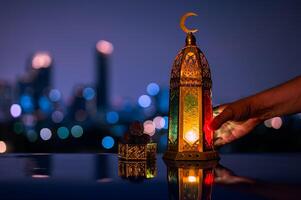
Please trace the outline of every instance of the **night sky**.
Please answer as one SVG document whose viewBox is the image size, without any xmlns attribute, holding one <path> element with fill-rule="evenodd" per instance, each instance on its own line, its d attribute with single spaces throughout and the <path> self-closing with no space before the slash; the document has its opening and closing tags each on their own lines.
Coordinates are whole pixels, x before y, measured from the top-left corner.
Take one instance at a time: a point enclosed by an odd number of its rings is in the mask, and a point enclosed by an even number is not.
<svg viewBox="0 0 301 200">
<path fill-rule="evenodd" d="M 72 1 L 62 0 L 25 0 L 0 0 L 0 79 L 9 81 L 13 83 L 25 72 L 26 61 L 33 52 L 40 51 L 49 51 L 55 60 L 54 68 L 53 85 L 62 91 L 66 99 L 70 97 L 73 86 L 80 83 L 87 84 L 93 84 L 95 77 L 95 45 L 98 40 L 103 39 L 112 42 L 114 46 L 114 51 L 111 57 L 110 78 L 112 100 L 118 97 L 129 97 L 135 100 L 145 92 L 146 85 L 150 82 L 155 82 L 168 87 L 170 70 L 173 60 L 177 53 L 184 45 L 185 35 L 179 27 L 180 17 L 185 13 L 191 11 L 198 13 L 198 17 L 188 18 L 187 27 L 194 27 L 199 29 L 196 35 L 199 46 L 206 56 L 210 64 L 213 80 L 213 97 L 215 103 L 222 103 L 246 96 L 280 83 L 301 74 L 300 48 L 301 44 L 301 0 L 295 0 L 164 0 L 129 0 L 125 1 L 117 0 L 99 0 L 95 1 L 76 0 Z"/>
</svg>

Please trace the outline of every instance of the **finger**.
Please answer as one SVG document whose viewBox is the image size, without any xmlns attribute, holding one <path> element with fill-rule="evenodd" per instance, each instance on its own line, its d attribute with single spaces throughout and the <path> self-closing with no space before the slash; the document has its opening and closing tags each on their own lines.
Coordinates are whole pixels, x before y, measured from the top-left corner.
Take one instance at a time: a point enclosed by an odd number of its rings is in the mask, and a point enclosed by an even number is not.
<svg viewBox="0 0 301 200">
<path fill-rule="evenodd" d="M 210 126 L 211 130 L 216 130 L 220 128 L 222 124 L 229 120 L 232 120 L 234 112 L 233 114 L 233 112 L 232 108 L 228 106 L 228 107 L 224 108 L 226 109 L 222 111 L 220 115 L 217 116 L 211 121 Z"/>
</svg>

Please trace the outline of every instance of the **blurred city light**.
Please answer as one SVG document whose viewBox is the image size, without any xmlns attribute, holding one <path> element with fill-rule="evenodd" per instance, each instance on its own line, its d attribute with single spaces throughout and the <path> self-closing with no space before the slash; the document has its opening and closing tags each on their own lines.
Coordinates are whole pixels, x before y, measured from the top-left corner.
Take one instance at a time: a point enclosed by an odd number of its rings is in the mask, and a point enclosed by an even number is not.
<svg viewBox="0 0 301 200">
<path fill-rule="evenodd" d="M 69 134 L 69 132 L 68 128 L 64 127 L 59 127 L 61 128 L 58 128 L 57 132 L 58 136 L 60 139 L 64 139 L 68 138 Z"/>
<path fill-rule="evenodd" d="M 148 83 L 147 89 L 147 93 L 152 96 L 154 96 L 158 94 L 160 90 L 160 88 L 158 84 L 156 83 L 150 83 L 149 85 Z"/>
<path fill-rule="evenodd" d="M 4 141 L 0 141 L 0 153 L 5 153 L 7 150 L 7 146 L 5 142 Z"/>
<path fill-rule="evenodd" d="M 117 112 L 111 111 L 110 113 L 109 111 L 106 115 L 106 119 L 108 123 L 113 124 L 118 122 L 119 118 L 119 114 Z"/>
<path fill-rule="evenodd" d="M 62 122 L 64 118 L 64 114 L 60 111 L 54 111 L 51 116 L 52 121 L 55 123 L 61 123 Z"/>
<path fill-rule="evenodd" d="M 280 129 L 282 125 L 282 119 L 279 117 L 275 117 L 271 119 L 271 127 L 275 129 Z"/>
<path fill-rule="evenodd" d="M 154 118 L 153 121 L 155 125 L 155 128 L 158 129 L 162 129 L 165 125 L 165 121 L 163 117 L 159 116 L 158 116 Z"/>
<path fill-rule="evenodd" d="M 32 112 L 34 108 L 33 103 L 33 101 L 31 97 L 27 95 L 22 95 L 20 98 L 20 102 L 21 106 L 25 112 Z"/>
<path fill-rule="evenodd" d="M 35 69 L 46 68 L 50 66 L 52 62 L 52 60 L 49 54 L 45 52 L 40 52 L 35 54 L 32 60 L 32 67 Z"/>
<path fill-rule="evenodd" d="M 281 118 L 279 117 L 275 117 L 264 121 L 264 124 L 267 128 L 280 129 L 283 123 Z"/>
<path fill-rule="evenodd" d="M 272 127 L 271 122 L 272 119 L 268 119 L 264 121 L 264 125 L 268 128 L 271 128 Z"/>
<path fill-rule="evenodd" d="M 22 114 L 22 110 L 20 105 L 18 104 L 13 104 L 13 106 L 12 104 L 10 108 L 10 112 L 12 116 L 12 117 L 16 118 L 20 116 Z"/>
<path fill-rule="evenodd" d="M 92 100 L 95 96 L 95 90 L 93 89 L 94 88 L 88 87 L 84 89 L 83 92 L 83 97 L 87 100 Z"/>
<path fill-rule="evenodd" d="M 37 121 L 36 116 L 31 114 L 26 114 L 22 116 L 22 122 L 26 125 L 24 126 L 32 127 L 36 125 Z"/>
<path fill-rule="evenodd" d="M 114 49 L 113 45 L 111 45 L 113 44 L 109 42 L 104 40 L 101 40 L 97 42 L 96 47 L 97 51 L 104 54 L 108 54 L 107 55 L 112 53 Z"/>
<path fill-rule="evenodd" d="M 149 107 L 151 104 L 151 98 L 147 95 L 141 95 L 138 100 L 138 104 L 142 107 L 145 108 Z"/>
<path fill-rule="evenodd" d="M 114 146 L 114 142 L 115 143 L 113 138 L 110 136 L 105 136 L 102 140 L 102 146 L 106 149 L 110 149 Z"/>
<path fill-rule="evenodd" d="M 52 105 L 48 98 L 46 96 L 42 96 L 41 98 L 40 96 L 39 102 L 39 106 L 42 111 L 46 113 L 49 113 L 52 109 Z"/>
<path fill-rule="evenodd" d="M 26 134 L 28 141 L 32 142 L 36 142 L 38 138 L 38 134 L 33 130 L 28 130 L 26 133 Z"/>
<path fill-rule="evenodd" d="M 80 125 L 76 125 L 71 128 L 71 133 L 73 137 L 78 138 L 82 136 L 83 134 L 83 129 Z"/>
<path fill-rule="evenodd" d="M 50 89 L 49 95 L 48 95 L 50 100 L 54 102 L 58 102 L 61 98 L 61 92 L 57 89 L 52 89 L 51 91 Z"/>
<path fill-rule="evenodd" d="M 149 135 L 152 136 L 155 134 L 155 125 L 153 121 L 152 120 L 148 120 L 146 121 L 145 121 L 143 125 L 144 127 L 144 133 Z"/>
<path fill-rule="evenodd" d="M 168 129 L 168 116 L 165 116 L 163 117 L 165 122 L 164 125 L 163 129 Z"/>
<path fill-rule="evenodd" d="M 52 133 L 50 129 L 46 128 L 42 128 L 40 131 L 40 135 L 41 139 L 45 141 L 49 140 L 52 136 Z"/>
</svg>

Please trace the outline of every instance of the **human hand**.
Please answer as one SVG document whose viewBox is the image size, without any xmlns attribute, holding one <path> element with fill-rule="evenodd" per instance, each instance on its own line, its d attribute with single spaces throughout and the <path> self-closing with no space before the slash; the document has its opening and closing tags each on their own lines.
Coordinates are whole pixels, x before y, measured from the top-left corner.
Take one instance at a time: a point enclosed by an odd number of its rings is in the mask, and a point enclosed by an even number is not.
<svg viewBox="0 0 301 200">
<path fill-rule="evenodd" d="M 232 104 L 228 104 L 216 107 L 213 109 L 213 113 L 214 117 L 215 117 L 211 123 L 211 129 L 215 130 L 214 135 L 214 146 L 219 147 L 226 144 L 231 142 L 249 133 L 253 128 L 259 124 L 262 120 L 256 117 L 252 117 L 251 113 L 245 109 L 249 109 L 244 104 L 240 103 L 236 104 L 234 103 Z"/>
</svg>

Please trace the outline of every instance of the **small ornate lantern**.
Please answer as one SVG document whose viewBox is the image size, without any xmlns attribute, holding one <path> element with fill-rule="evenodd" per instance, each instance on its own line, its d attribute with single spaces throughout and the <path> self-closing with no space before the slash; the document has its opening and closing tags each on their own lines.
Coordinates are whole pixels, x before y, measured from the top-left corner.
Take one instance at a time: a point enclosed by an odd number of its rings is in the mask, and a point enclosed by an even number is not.
<svg viewBox="0 0 301 200">
<path fill-rule="evenodd" d="M 213 132 L 209 129 L 208 124 L 212 118 L 211 84 L 212 84 L 209 66 L 207 60 L 201 50 L 197 47 L 195 38 L 193 33 L 197 31 L 196 29 L 192 30 L 187 29 L 184 24 L 185 20 L 188 16 L 196 16 L 196 13 L 186 13 L 181 20 L 181 27 L 187 34 L 185 47 L 180 51 L 176 57 L 171 71 L 170 88 L 170 95 L 168 143 L 167 151 L 164 155 L 164 159 L 179 160 L 207 160 L 218 159 L 218 153 L 214 151 L 213 140 Z"/>
</svg>

